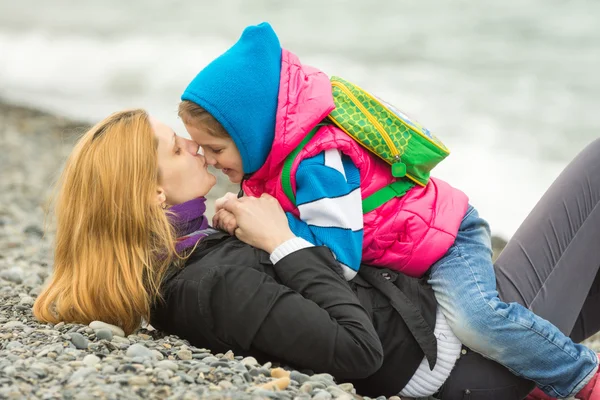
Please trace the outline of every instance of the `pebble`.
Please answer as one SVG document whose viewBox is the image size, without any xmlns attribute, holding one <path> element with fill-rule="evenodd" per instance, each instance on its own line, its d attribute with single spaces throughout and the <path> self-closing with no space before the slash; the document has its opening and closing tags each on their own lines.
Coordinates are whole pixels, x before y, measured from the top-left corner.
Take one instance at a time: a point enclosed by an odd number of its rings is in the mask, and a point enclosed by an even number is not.
<svg viewBox="0 0 600 400">
<path fill-rule="evenodd" d="M 156 374 L 157 378 L 158 378 L 164 381 L 168 381 L 173 377 L 174 373 L 173 371 L 169 370 L 161 370 Z"/>
<path fill-rule="evenodd" d="M 182 360 L 191 360 L 192 358 L 192 353 L 191 351 L 186 349 L 183 349 L 177 352 L 177 354 L 178 358 Z"/>
<path fill-rule="evenodd" d="M 209 357 L 205 357 L 203 360 L 204 363 L 210 364 L 214 362 L 218 362 L 219 360 L 219 359 L 213 356 L 207 356 Z"/>
<path fill-rule="evenodd" d="M 281 394 L 280 393 L 282 392 L 275 392 L 270 390 L 260 389 L 256 389 L 251 392 L 255 396 L 252 398 L 271 398 L 275 399 L 280 398 Z"/>
<path fill-rule="evenodd" d="M 112 341 L 113 342 L 119 344 L 123 344 L 127 345 L 127 346 L 131 344 L 131 342 L 129 339 L 119 336 L 113 336 Z"/>
<path fill-rule="evenodd" d="M 38 238 L 42 238 L 44 234 L 43 230 L 38 226 L 33 224 L 32 225 L 28 225 L 23 231 L 26 235 L 32 235 Z"/>
<path fill-rule="evenodd" d="M 162 369 L 166 369 L 174 371 L 178 371 L 178 367 L 177 363 L 174 362 L 169 360 L 164 360 L 157 363 L 156 362 L 156 367 Z"/>
<path fill-rule="evenodd" d="M 148 385 L 149 381 L 147 377 L 143 376 L 132 376 L 127 381 L 129 385 L 136 386 L 144 386 Z"/>
<path fill-rule="evenodd" d="M 327 391 L 323 390 L 318 390 L 312 397 L 313 400 L 328 400 L 333 398 L 332 394 Z"/>
<path fill-rule="evenodd" d="M 354 393 L 355 391 L 354 387 L 352 383 L 343 383 L 338 385 L 338 387 L 344 391 L 350 393 Z M 387 400 L 392 400 L 391 398 Z"/>
<path fill-rule="evenodd" d="M 31 306 L 34 304 L 34 300 L 32 297 L 28 296 L 24 296 L 20 299 L 19 304 L 27 306 Z"/>
<path fill-rule="evenodd" d="M 210 364 L 211 367 L 218 368 L 227 368 L 229 367 L 229 363 L 225 361 L 218 361 Z"/>
<path fill-rule="evenodd" d="M 97 371 L 93 368 L 89 367 L 85 367 L 79 369 L 73 373 L 69 379 L 69 383 L 73 385 L 76 385 L 80 383 L 91 374 Z"/>
<path fill-rule="evenodd" d="M 300 386 L 299 391 L 303 393 L 312 393 L 313 389 L 313 384 L 312 386 L 311 382 L 306 382 Z"/>
<path fill-rule="evenodd" d="M 164 359 L 164 355 L 159 351 L 155 349 L 153 349 L 152 352 L 154 354 L 154 358 L 159 361 L 162 361 Z"/>
<path fill-rule="evenodd" d="M 290 375 L 290 379 L 295 381 L 299 383 L 301 385 L 306 382 L 310 380 L 310 378 L 308 375 L 300 373 L 301 372 L 295 371 L 291 371 Z"/>
<path fill-rule="evenodd" d="M 324 384 L 326 383 L 315 381 L 310 381 L 306 383 L 310 383 L 314 391 L 318 389 L 323 390 L 329 385 Z"/>
<path fill-rule="evenodd" d="M 6 345 L 6 349 L 10 350 L 13 349 L 18 348 L 22 348 L 23 346 L 23 344 L 21 342 L 17 341 L 11 341 Z"/>
<path fill-rule="evenodd" d="M 214 369 L 211 367 L 204 364 L 197 368 L 198 372 L 203 373 L 208 373 L 212 371 Z"/>
<path fill-rule="evenodd" d="M 334 386 L 330 386 L 326 388 L 328 389 L 327 390 L 333 397 L 338 398 L 341 396 L 346 396 L 349 394 L 348 393 L 338 387 Z"/>
<path fill-rule="evenodd" d="M 107 329 L 99 329 L 95 331 L 96 338 L 103 340 L 106 340 L 111 341 L 113 337 L 113 333 L 111 330 Z"/>
<path fill-rule="evenodd" d="M 89 324 L 89 328 L 93 329 L 94 330 L 106 329 L 110 330 L 113 334 L 114 335 L 121 337 L 125 337 L 125 333 L 124 332 L 120 327 L 100 321 L 94 321 Z"/>
<path fill-rule="evenodd" d="M 142 362 L 144 358 L 149 358 L 153 359 L 155 357 L 152 351 L 143 345 L 138 343 L 135 343 L 130 346 L 127 350 L 126 355 L 129 357 L 133 358 L 138 357 L 142 358 Z"/>
<path fill-rule="evenodd" d="M 0 271 L 0 278 L 2 278 L 7 281 L 19 284 L 21 284 L 23 281 L 24 274 L 22 268 L 18 267 L 14 267 L 7 270 L 4 270 Z"/>
<path fill-rule="evenodd" d="M 258 361 L 253 357 L 245 357 L 247 358 L 243 358 L 241 361 L 242 364 L 245 365 L 252 367 L 259 365 Z"/>
<path fill-rule="evenodd" d="M 48 370 L 46 365 L 41 363 L 33 363 L 29 368 L 29 370 L 35 374 L 38 378 L 45 378 L 48 374 Z"/>
<path fill-rule="evenodd" d="M 90 367 L 94 367 L 97 364 L 101 362 L 100 358 L 95 355 L 91 354 L 87 354 L 83 359 L 83 363 Z"/>
<path fill-rule="evenodd" d="M 110 375 L 115 373 L 116 371 L 116 369 L 111 365 L 104 365 L 106 366 L 102 367 L 102 373 L 105 374 Z"/>
<path fill-rule="evenodd" d="M 332 384 L 334 384 L 334 379 L 332 375 L 326 373 L 322 373 L 320 374 L 315 374 L 310 377 L 310 380 L 323 383 L 327 385 Z"/>
<path fill-rule="evenodd" d="M 344 393 L 338 396 L 335 396 L 335 399 L 338 400 L 354 400 L 354 397 L 351 395 L 347 393 Z"/>
<path fill-rule="evenodd" d="M 74 346 L 78 349 L 87 349 L 89 344 L 89 340 L 79 333 L 70 333 L 70 339 Z"/>
<path fill-rule="evenodd" d="M 133 365 L 129 364 L 123 364 L 125 365 L 121 365 L 118 369 L 119 372 L 127 373 L 128 372 L 133 372 L 133 373 L 137 372 L 137 370 Z"/>
<path fill-rule="evenodd" d="M 3 328 L 8 330 L 9 329 L 24 328 L 25 326 L 26 325 L 19 321 L 9 321 L 3 324 Z"/>
<path fill-rule="evenodd" d="M 229 390 L 233 388 L 234 387 L 232 383 L 228 381 L 224 380 L 219 382 L 218 386 L 225 390 Z"/>
<path fill-rule="evenodd" d="M 248 367 L 245 365 L 241 363 L 235 363 L 233 366 L 232 370 L 243 374 L 248 372 Z"/>
</svg>

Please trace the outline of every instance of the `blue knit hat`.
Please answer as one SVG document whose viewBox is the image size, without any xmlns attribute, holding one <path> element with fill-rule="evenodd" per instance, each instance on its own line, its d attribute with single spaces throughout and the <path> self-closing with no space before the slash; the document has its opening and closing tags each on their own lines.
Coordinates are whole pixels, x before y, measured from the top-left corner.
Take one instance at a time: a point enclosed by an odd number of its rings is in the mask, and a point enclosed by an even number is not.
<svg viewBox="0 0 600 400">
<path fill-rule="evenodd" d="M 270 151 L 274 137 L 276 112 L 281 68 L 281 47 L 277 36 L 268 22 L 245 28 L 239 40 L 232 47 L 201 70 L 184 91 L 181 100 L 191 101 L 202 107 L 218 120 L 232 138 L 241 154 L 244 173 L 253 173 L 263 165 Z"/>
</svg>

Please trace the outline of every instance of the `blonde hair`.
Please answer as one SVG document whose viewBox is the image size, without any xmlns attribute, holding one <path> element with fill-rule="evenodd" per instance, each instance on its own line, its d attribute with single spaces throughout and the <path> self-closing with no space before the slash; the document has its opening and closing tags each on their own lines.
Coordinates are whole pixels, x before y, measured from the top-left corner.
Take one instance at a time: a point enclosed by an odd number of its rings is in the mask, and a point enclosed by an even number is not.
<svg viewBox="0 0 600 400">
<path fill-rule="evenodd" d="M 119 326 L 128 334 L 136 330 L 144 319 L 149 322 L 151 305 L 160 298 L 161 281 L 175 257 L 175 233 L 164 211 L 157 202 L 156 196 L 159 174 L 157 155 L 157 142 L 146 111 L 137 109 L 114 113 L 93 127 L 79 139 L 67 162 L 59 182 L 55 207 L 56 229 L 53 274 L 47 286 L 37 298 L 33 308 L 34 316 L 44 322 L 57 323 L 61 321 L 88 324 L 95 319 Z"/>
<path fill-rule="evenodd" d="M 191 125 L 197 128 L 205 128 L 211 136 L 222 138 L 230 138 L 230 136 L 222 125 L 206 110 L 192 101 L 185 100 L 180 103 L 178 109 L 178 115 L 186 125 Z"/>
</svg>

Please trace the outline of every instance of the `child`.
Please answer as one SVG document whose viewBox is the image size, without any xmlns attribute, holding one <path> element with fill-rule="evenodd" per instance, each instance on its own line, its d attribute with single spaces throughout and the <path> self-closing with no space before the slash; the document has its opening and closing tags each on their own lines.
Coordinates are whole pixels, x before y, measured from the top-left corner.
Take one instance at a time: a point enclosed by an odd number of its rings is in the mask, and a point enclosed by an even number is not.
<svg viewBox="0 0 600 400">
<path fill-rule="evenodd" d="M 335 126 L 329 125 L 318 128 L 315 135 L 301 150 L 291 168 L 291 184 L 295 189 L 296 205 L 287 198 L 281 183 L 284 160 L 299 144 L 334 108 L 330 79 L 319 70 L 302 64 L 295 55 L 281 48 L 276 34 L 267 23 L 246 28 L 238 42 L 199 73 L 183 93 L 179 113 L 191 137 L 203 147 L 207 162 L 222 170 L 233 183 L 241 183 L 246 195 L 257 196 L 267 193 L 277 198 L 286 212 L 292 231 L 316 245 L 327 245 L 341 263 L 346 280 L 354 278 L 361 262 L 398 271 L 416 277 L 427 276 L 449 325 L 463 344 L 502 364 L 515 373 L 534 381 L 546 394 L 557 397 L 579 396 L 583 399 L 600 398 L 600 388 L 594 389 L 598 364 L 597 355 L 589 349 L 572 341 L 551 324 L 520 305 L 503 303 L 498 297 L 491 255 L 490 231 L 487 224 L 469 204 L 466 194 L 433 177 L 425 187 L 416 186 L 363 215 L 361 200 L 396 180 L 390 172 L 389 166 Z"/>
</svg>

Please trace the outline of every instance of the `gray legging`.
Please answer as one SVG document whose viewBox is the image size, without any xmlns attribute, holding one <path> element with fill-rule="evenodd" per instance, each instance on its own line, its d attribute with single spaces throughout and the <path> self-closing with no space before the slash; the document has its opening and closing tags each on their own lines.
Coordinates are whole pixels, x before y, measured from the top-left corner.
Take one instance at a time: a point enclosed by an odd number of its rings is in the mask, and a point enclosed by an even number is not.
<svg viewBox="0 0 600 400">
<path fill-rule="evenodd" d="M 540 316 L 551 322 L 577 343 L 600 331 L 600 219 L 600 138 L 586 147 L 565 169 L 547 191 L 511 239 L 495 264 L 498 291 L 503 301 L 523 304 Z M 475 353 L 467 351 L 458 361 L 453 373 L 436 397 L 444 400 L 461 399 L 511 400 L 523 398 L 534 386 L 531 382 L 515 376 L 499 365 Z"/>
</svg>

